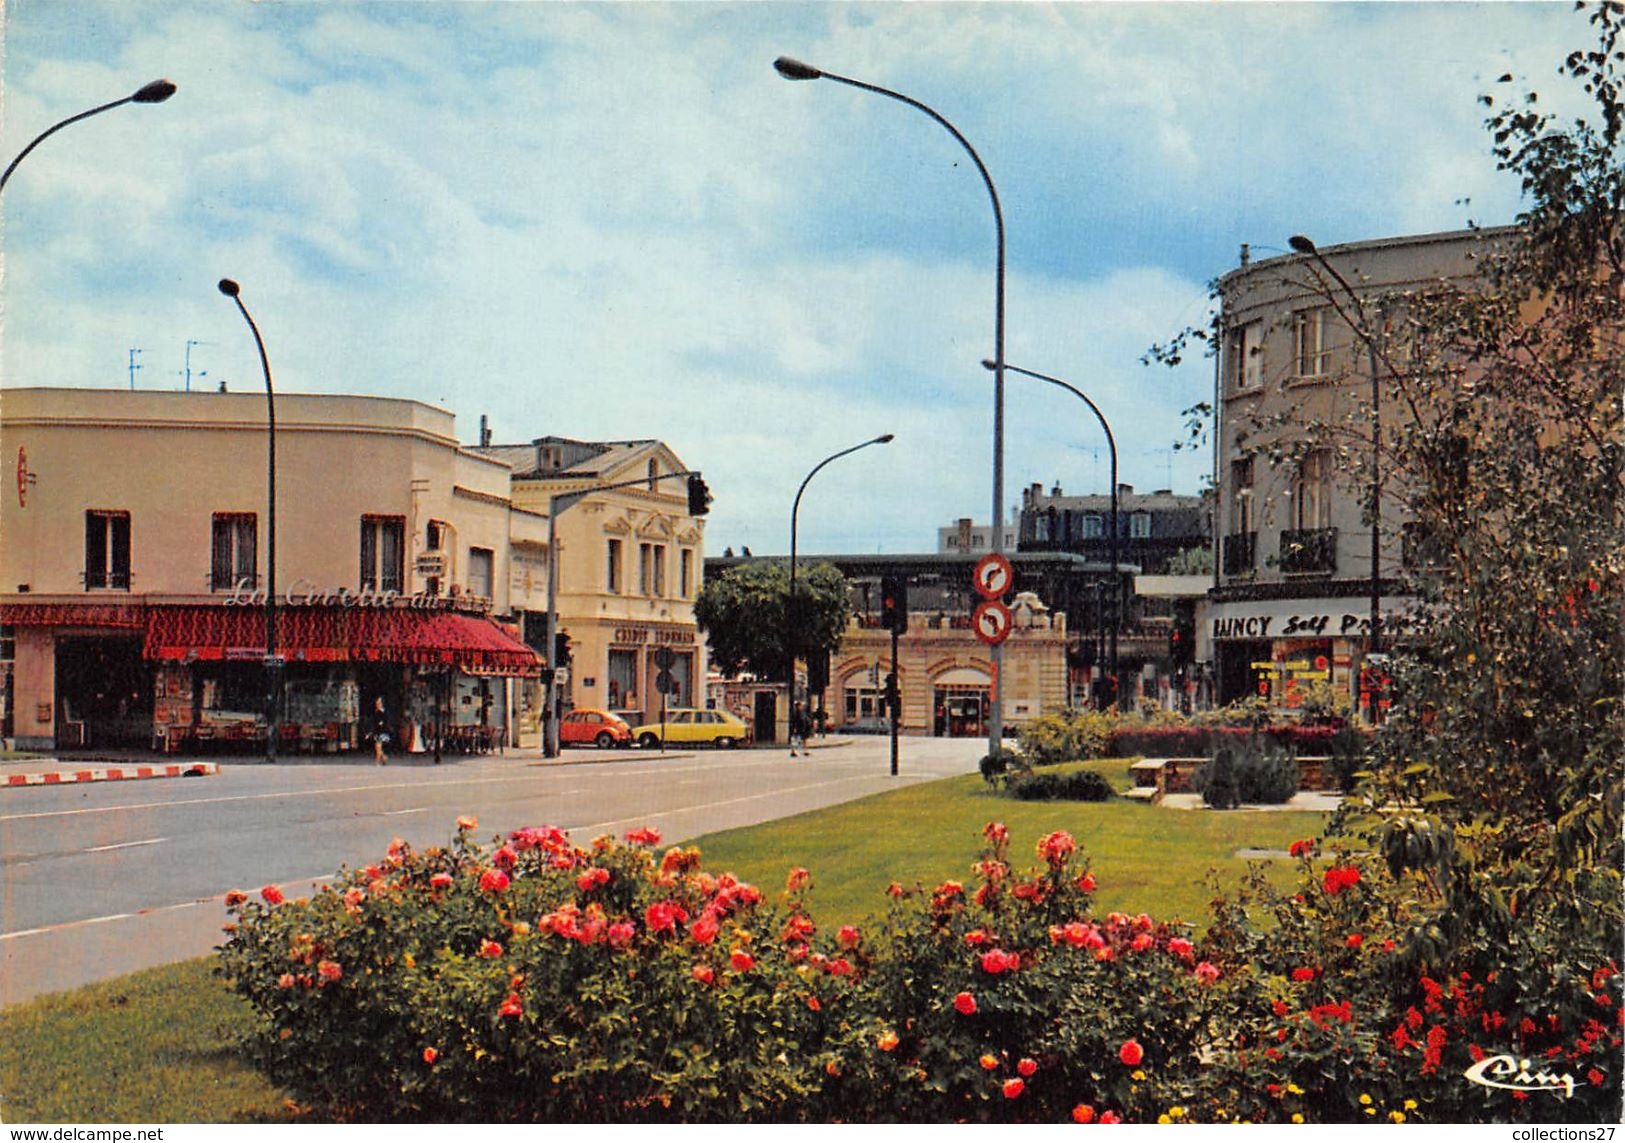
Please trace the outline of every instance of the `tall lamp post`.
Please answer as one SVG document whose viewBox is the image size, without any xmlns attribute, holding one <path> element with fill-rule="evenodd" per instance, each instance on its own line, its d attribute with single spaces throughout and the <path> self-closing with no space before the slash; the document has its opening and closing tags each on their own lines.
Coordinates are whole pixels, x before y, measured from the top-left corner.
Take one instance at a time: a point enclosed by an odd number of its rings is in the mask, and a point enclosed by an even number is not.
<svg viewBox="0 0 1625 1143">
<path fill-rule="evenodd" d="M 1337 282 L 1353 307 L 1353 318 L 1333 298 L 1333 303 L 1340 315 L 1364 342 L 1367 350 L 1370 379 L 1370 398 L 1372 425 L 1372 443 L 1370 467 L 1370 552 L 1369 580 L 1370 612 L 1368 634 L 1368 656 L 1374 656 L 1381 651 L 1381 617 L 1380 565 L 1382 473 L 1380 462 L 1381 432 L 1381 394 L 1378 364 L 1378 351 L 1364 302 L 1342 274 L 1330 264 L 1311 239 L 1301 234 L 1289 237 L 1289 245 L 1295 252 L 1312 257 L 1324 271 Z M 1374 724 L 1377 718 L 1377 699 L 1373 692 L 1368 715 Z"/>
<path fill-rule="evenodd" d="M 1066 390 L 1081 399 L 1093 413 L 1104 431 L 1108 445 L 1110 462 L 1110 505 L 1109 546 L 1111 570 L 1108 668 L 1112 682 L 1112 698 L 1114 707 L 1117 701 L 1119 684 L 1118 631 L 1121 613 L 1121 593 L 1119 579 L 1119 505 L 1118 454 L 1111 426 L 1095 402 L 1080 389 L 1061 379 L 1006 363 L 1005 368 L 1009 371 L 1047 382 Z M 983 360 L 983 367 L 992 370 L 995 362 Z"/>
<path fill-rule="evenodd" d="M 59 130 L 71 124 L 117 107 L 132 103 L 143 104 L 159 103 L 168 99 L 177 89 L 175 84 L 167 80 L 158 80 L 147 84 L 128 96 L 74 115 L 57 123 L 33 139 L 12 161 L 0 176 L 0 192 L 20 162 L 42 141 Z"/>
<path fill-rule="evenodd" d="M 784 78 L 797 81 L 825 79 L 888 97 L 921 111 L 947 130 L 969 155 L 984 182 L 992 204 L 996 241 L 994 392 L 991 537 L 991 551 L 1003 554 L 1004 451 L 1005 287 L 1006 244 L 1002 211 L 995 186 L 983 161 L 962 133 L 942 115 L 924 103 L 890 89 L 824 71 L 788 57 L 780 57 L 774 61 L 774 67 Z M 1002 675 L 1003 643 L 989 648 L 993 675 L 989 725 L 989 752 L 995 752 L 1002 747 Z"/>
<path fill-rule="evenodd" d="M 826 466 L 835 460 L 872 445 L 891 443 L 895 434 L 887 433 L 877 437 L 834 453 L 819 462 L 802 481 L 793 502 L 790 533 L 789 597 L 786 615 L 787 632 L 786 645 L 789 661 L 789 679 L 792 703 L 794 699 L 794 686 L 795 664 L 800 650 L 800 630 L 798 610 L 796 606 L 798 513 L 802 496 L 813 477 Z"/>
<path fill-rule="evenodd" d="M 220 292 L 234 301 L 252 333 L 259 353 L 265 382 L 267 405 L 267 566 L 265 608 L 265 645 L 264 662 L 267 692 L 266 715 L 266 762 L 277 762 L 278 719 L 283 661 L 277 650 L 276 519 L 277 504 L 276 481 L 276 432 L 274 395 L 271 372 L 260 331 L 241 300 L 239 284 L 231 279 L 221 279 L 218 284 Z"/>
</svg>

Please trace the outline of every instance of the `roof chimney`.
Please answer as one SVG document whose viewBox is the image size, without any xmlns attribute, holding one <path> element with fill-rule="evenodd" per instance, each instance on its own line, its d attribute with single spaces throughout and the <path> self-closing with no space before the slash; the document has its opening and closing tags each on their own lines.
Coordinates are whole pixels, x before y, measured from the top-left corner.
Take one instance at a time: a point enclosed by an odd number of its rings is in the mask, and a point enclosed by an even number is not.
<svg viewBox="0 0 1625 1143">
<path fill-rule="evenodd" d="M 1119 483 L 1118 488 L 1119 496 L 1125 496 L 1134 494 L 1134 488 L 1131 484 L 1123 483 Z"/>
<path fill-rule="evenodd" d="M 1250 263 L 1250 246 L 1246 243 L 1242 243 L 1240 250 L 1240 267 L 1247 267 Z"/>
<path fill-rule="evenodd" d="M 492 435 L 488 425 L 488 416 L 483 413 L 480 417 L 479 438 L 479 443 L 480 447 L 489 447 L 492 439 Z"/>
</svg>

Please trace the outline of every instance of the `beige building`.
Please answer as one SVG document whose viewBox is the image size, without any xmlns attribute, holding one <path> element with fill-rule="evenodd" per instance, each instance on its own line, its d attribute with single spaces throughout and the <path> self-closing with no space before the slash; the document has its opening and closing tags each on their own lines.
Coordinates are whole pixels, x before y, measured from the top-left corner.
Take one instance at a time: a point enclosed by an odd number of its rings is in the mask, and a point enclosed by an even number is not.
<svg viewBox="0 0 1625 1143">
<path fill-rule="evenodd" d="M 15 469 L 15 484 L 0 501 L 0 671 L 5 684 L 4 733 L 26 747 L 134 745 L 176 749 L 225 742 L 245 748 L 264 742 L 266 593 L 270 583 L 266 400 L 262 394 L 23 388 L 0 391 L 0 452 Z M 458 445 L 452 414 L 415 401 L 355 396 L 279 395 L 276 400 L 276 650 L 285 660 L 281 748 L 322 750 L 357 746 L 374 699 L 382 698 L 400 745 L 414 749 L 436 735 L 464 747 L 508 741 L 535 718 L 537 657 L 494 619 L 545 607 L 546 518 L 511 501 L 509 465 Z"/>
<path fill-rule="evenodd" d="M 1198 634 L 1197 656 L 1213 665 L 1219 703 L 1255 695 L 1291 707 L 1295 693 L 1312 683 L 1329 682 L 1370 716 L 1383 705 L 1381 659 L 1367 661 L 1374 600 L 1381 633 L 1396 635 L 1414 601 L 1400 593 L 1411 558 L 1397 478 L 1377 451 L 1375 477 L 1384 487 L 1375 548 L 1367 506 L 1374 483 L 1371 440 L 1373 393 L 1378 397 L 1386 436 L 1396 431 L 1407 416 L 1380 359 L 1403 360 L 1405 296 L 1472 278 L 1486 249 L 1509 233 L 1505 227 L 1359 242 L 1320 250 L 1330 272 L 1310 253 L 1244 263 L 1220 279 L 1222 336 L 1217 451 L 1219 576 Z M 1331 436 L 1315 436 L 1314 426 L 1331 427 Z M 1379 360 L 1373 377 L 1373 344 Z"/>
<path fill-rule="evenodd" d="M 663 698 L 671 708 L 704 705 L 703 656 L 692 610 L 704 576 L 704 520 L 689 513 L 686 466 L 667 446 L 656 440 L 588 442 L 546 436 L 524 445 L 493 445 L 477 451 L 512 468 L 511 492 L 515 505 L 545 515 L 555 503 L 560 509 L 554 522 L 559 557 L 558 628 L 569 640 L 571 663 L 561 686 L 562 708 L 589 707 L 617 712 L 634 725 L 659 719 L 662 650 L 670 653 L 670 683 Z"/>
</svg>

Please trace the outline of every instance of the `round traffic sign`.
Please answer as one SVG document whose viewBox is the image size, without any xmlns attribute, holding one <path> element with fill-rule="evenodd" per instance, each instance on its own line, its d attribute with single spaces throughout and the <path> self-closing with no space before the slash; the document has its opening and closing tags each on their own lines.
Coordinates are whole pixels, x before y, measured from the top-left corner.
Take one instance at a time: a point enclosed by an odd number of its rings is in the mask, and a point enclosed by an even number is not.
<svg viewBox="0 0 1625 1143">
<path fill-rule="evenodd" d="M 675 662 L 676 655 L 669 647 L 661 646 L 652 653 L 655 666 L 661 670 L 669 670 Z"/>
<path fill-rule="evenodd" d="M 1013 584 L 1013 570 L 1010 561 L 1000 553 L 990 553 L 977 562 L 973 572 L 973 587 L 983 599 L 992 600 L 998 599 L 1008 592 Z"/>
<path fill-rule="evenodd" d="M 997 600 L 986 600 L 975 608 L 972 617 L 972 629 L 977 639 L 990 646 L 998 645 L 1008 637 L 1012 624 L 1012 617 L 1009 609 Z"/>
</svg>

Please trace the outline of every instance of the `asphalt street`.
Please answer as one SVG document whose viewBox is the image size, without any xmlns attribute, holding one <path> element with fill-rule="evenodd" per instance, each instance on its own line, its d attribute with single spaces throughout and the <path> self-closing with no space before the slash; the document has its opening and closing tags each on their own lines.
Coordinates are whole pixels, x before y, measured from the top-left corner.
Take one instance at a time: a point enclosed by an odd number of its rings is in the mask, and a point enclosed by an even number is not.
<svg viewBox="0 0 1625 1143">
<path fill-rule="evenodd" d="M 669 842 L 791 815 L 909 784 L 974 770 L 985 741 L 912 738 L 902 740 L 900 774 L 891 777 L 887 739 L 859 737 L 792 760 L 785 749 L 652 753 L 568 751 L 562 761 L 543 761 L 533 750 L 453 760 L 436 767 L 420 756 L 379 768 L 361 756 L 271 766 L 248 760 L 225 760 L 216 776 L 0 790 L 0 1005 L 208 952 L 221 940 L 224 892 L 276 883 L 294 897 L 340 870 L 376 860 L 395 836 L 419 847 L 447 842 L 460 815 L 476 815 L 482 840 L 524 826 L 559 825 L 580 842 L 650 824 Z"/>
</svg>

